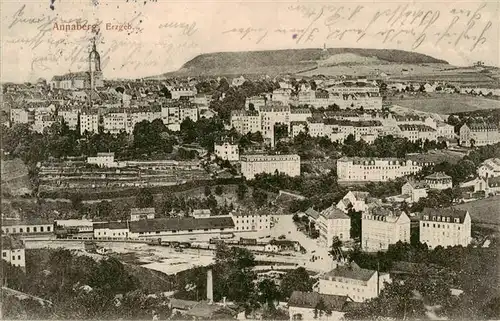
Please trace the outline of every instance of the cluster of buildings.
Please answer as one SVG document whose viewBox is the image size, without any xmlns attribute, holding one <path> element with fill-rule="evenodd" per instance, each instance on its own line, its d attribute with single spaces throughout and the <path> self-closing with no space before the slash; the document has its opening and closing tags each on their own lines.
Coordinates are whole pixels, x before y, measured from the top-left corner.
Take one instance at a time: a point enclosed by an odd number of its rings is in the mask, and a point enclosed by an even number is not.
<svg viewBox="0 0 500 321">
<path fill-rule="evenodd" d="M 463 183 L 459 186 L 465 194 L 469 194 L 472 196 L 478 193 L 484 193 L 484 196 L 489 195 L 495 195 L 500 193 L 500 158 L 491 158 L 484 161 L 479 167 L 477 171 L 477 176 L 473 179 L 469 181 Z"/>
<path fill-rule="evenodd" d="M 498 125 L 490 122 L 482 121 L 473 121 L 473 122 L 464 124 L 460 129 L 460 145 L 462 146 L 469 147 L 491 145 L 500 142 L 500 130 Z"/>
<path fill-rule="evenodd" d="M 338 180 L 346 182 L 380 182 L 392 180 L 397 178 L 415 174 L 419 172 L 423 167 L 431 165 L 433 164 L 430 162 L 420 162 L 409 158 L 405 159 L 393 158 L 377 158 L 355 157 L 343 157 L 338 159 L 336 164 Z"/>
<path fill-rule="evenodd" d="M 363 140 L 368 143 L 372 143 L 378 137 L 388 135 L 405 138 L 413 142 L 419 141 L 424 142 L 451 141 L 455 139 L 454 127 L 439 119 L 427 116 L 411 115 L 401 115 L 387 111 L 375 110 L 329 110 L 322 112 L 313 109 L 281 104 L 283 103 L 272 102 L 258 108 L 250 110 L 236 110 L 231 113 L 231 127 L 242 134 L 261 132 L 264 138 L 274 146 L 276 126 L 286 127 L 290 136 L 294 137 L 301 133 L 306 133 L 313 137 L 328 137 L 331 141 L 342 142 L 350 135 L 354 136 L 356 140 Z"/>
</svg>

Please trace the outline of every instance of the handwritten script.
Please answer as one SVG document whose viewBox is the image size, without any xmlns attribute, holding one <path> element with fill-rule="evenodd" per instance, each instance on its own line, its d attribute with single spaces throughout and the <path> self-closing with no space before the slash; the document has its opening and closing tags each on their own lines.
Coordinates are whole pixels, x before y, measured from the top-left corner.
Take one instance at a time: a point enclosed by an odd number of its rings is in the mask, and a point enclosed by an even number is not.
<svg viewBox="0 0 500 321">
<path fill-rule="evenodd" d="M 297 25 L 291 28 L 282 27 L 278 28 L 271 28 L 252 26 L 243 26 L 223 31 L 223 34 L 235 34 L 242 40 L 249 40 L 260 44 L 270 35 L 280 34 L 292 38 L 298 44 L 319 41 L 333 43 L 344 40 L 349 43 L 365 44 L 370 46 L 374 43 L 381 44 L 394 44 L 402 46 L 410 50 L 414 50 L 425 44 L 436 46 L 460 47 L 471 52 L 495 37 L 492 20 L 487 18 L 489 13 L 495 10 L 487 3 L 480 3 L 473 9 L 460 8 L 459 3 L 452 9 L 427 10 L 423 4 L 407 4 L 393 5 L 389 8 L 384 8 L 380 6 L 350 5 L 326 5 L 320 6 L 301 4 L 288 6 L 287 11 L 292 15 L 299 15 Z"/>
</svg>

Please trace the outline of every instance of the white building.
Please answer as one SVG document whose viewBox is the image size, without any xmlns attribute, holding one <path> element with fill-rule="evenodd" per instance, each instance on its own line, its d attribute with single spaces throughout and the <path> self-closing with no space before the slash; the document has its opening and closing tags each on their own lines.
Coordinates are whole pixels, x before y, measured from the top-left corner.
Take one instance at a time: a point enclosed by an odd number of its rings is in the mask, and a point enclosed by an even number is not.
<svg viewBox="0 0 500 321">
<path fill-rule="evenodd" d="M 406 138 L 413 143 L 419 140 L 423 142 L 427 141 L 437 141 L 438 135 L 436 129 L 426 125 L 420 124 L 404 124 L 402 125 L 398 125 L 402 137 Z"/>
<path fill-rule="evenodd" d="M 94 223 L 93 227 L 94 233 L 94 238 L 99 239 L 128 239 L 129 237 L 130 230 L 129 226 L 129 222 L 106 222 L 104 223 Z"/>
<path fill-rule="evenodd" d="M 389 245 L 397 243 L 399 241 L 406 243 L 410 243 L 410 219 L 406 213 L 404 212 L 383 207 L 372 207 L 362 214 L 362 227 L 361 246 L 364 251 L 374 251 L 387 250 Z"/>
<path fill-rule="evenodd" d="M 231 113 L 231 127 L 235 129 L 239 134 L 245 135 L 249 133 L 253 133 L 258 132 L 262 130 L 261 126 L 262 122 L 261 121 L 261 117 L 257 111 L 232 110 Z"/>
<path fill-rule="evenodd" d="M 104 131 L 113 134 L 117 134 L 122 131 L 130 133 L 134 128 L 128 128 L 128 124 L 129 122 L 127 113 L 123 112 L 113 112 L 107 114 L 103 116 L 103 127 Z"/>
<path fill-rule="evenodd" d="M 289 155 L 244 155 L 240 156 L 241 168 L 242 175 L 248 180 L 250 180 L 254 178 L 256 174 L 264 173 L 273 174 L 276 172 L 282 173 L 292 177 L 296 176 L 300 176 L 300 156 L 295 154 Z"/>
<path fill-rule="evenodd" d="M 250 104 L 252 104 L 254 108 L 255 111 L 259 111 L 262 107 L 266 106 L 266 102 L 267 102 L 266 98 L 263 96 L 254 96 L 246 98 L 245 103 L 245 108 L 246 110 L 250 110 Z"/>
<path fill-rule="evenodd" d="M 85 219 L 68 219 L 66 220 L 55 220 L 55 223 L 56 227 L 61 227 L 75 230 L 79 233 L 93 233 L 93 223 L 91 220 Z"/>
<path fill-rule="evenodd" d="M 428 186 L 425 182 L 419 181 L 410 180 L 404 184 L 401 189 L 401 194 L 405 196 L 407 196 L 408 201 L 412 203 L 418 202 L 421 198 L 425 198 L 428 194 L 427 195 Z"/>
<path fill-rule="evenodd" d="M 340 296 L 336 295 L 322 294 L 315 292 L 306 292 L 294 291 L 290 297 L 288 304 L 288 308 L 290 319 L 290 321 L 303 320 L 335 321 L 339 321 L 343 320 L 347 305 L 353 301 L 347 296 Z M 317 311 L 316 308 L 321 300 L 324 304 L 326 309 L 332 313 L 328 315 L 323 311 Z"/>
<path fill-rule="evenodd" d="M 356 302 L 363 302 L 378 297 L 379 293 L 384 287 L 384 282 L 391 282 L 390 275 L 377 272 L 379 271 L 360 268 L 355 262 L 344 265 L 340 265 L 326 274 L 320 276 L 318 282 L 313 289 L 322 294 L 347 296 Z"/>
<path fill-rule="evenodd" d="M 477 170 L 479 177 L 485 178 L 496 177 L 500 176 L 500 158 L 491 158 L 484 161 Z"/>
<path fill-rule="evenodd" d="M 426 165 L 431 165 L 431 163 L 420 163 L 409 159 L 387 158 L 383 158 L 343 157 L 337 160 L 337 173 L 339 181 L 387 181 L 417 173 Z"/>
<path fill-rule="evenodd" d="M 172 99 L 177 100 L 181 98 L 182 97 L 192 97 L 196 96 L 197 92 L 196 88 L 195 87 L 183 86 L 167 86 L 167 89 L 170 91 Z"/>
<path fill-rule="evenodd" d="M 438 137 L 444 137 L 450 139 L 456 138 L 455 137 L 454 128 L 455 127 L 451 125 L 443 122 L 438 122 L 436 126 L 437 134 Z"/>
<path fill-rule="evenodd" d="M 442 190 L 450 188 L 452 188 L 452 178 L 449 176 L 441 172 L 437 172 L 432 174 L 425 177 L 424 179 L 426 184 L 428 185 L 430 189 Z"/>
<path fill-rule="evenodd" d="M 349 191 L 337 204 L 337 208 L 344 212 L 348 212 L 349 208 L 351 208 L 355 211 L 362 212 L 366 210 L 368 202 L 370 196 L 369 192 L 357 191 Z"/>
<path fill-rule="evenodd" d="M 271 227 L 272 218 L 270 213 L 243 212 L 235 211 L 229 214 L 233 220 L 234 224 L 234 231 L 239 232 L 258 231 L 269 230 Z"/>
<path fill-rule="evenodd" d="M 115 167 L 117 166 L 117 162 L 115 162 L 114 158 L 114 154 L 115 153 L 112 152 L 108 153 L 97 153 L 97 156 L 89 157 L 87 157 L 87 163 L 90 164 L 98 165 L 100 167 Z"/>
<path fill-rule="evenodd" d="M 492 123 L 482 123 L 478 123 L 464 124 L 460 129 L 460 145 L 466 147 L 491 145 L 500 142 L 500 135 L 499 131 L 498 126 Z"/>
<path fill-rule="evenodd" d="M 214 144 L 214 149 L 215 155 L 223 160 L 234 161 L 238 161 L 239 159 L 239 149 L 238 144 L 236 144 L 226 141 L 223 142 Z"/>
<path fill-rule="evenodd" d="M 261 115 L 262 133 L 263 137 L 271 140 L 271 145 L 274 146 L 274 126 L 278 124 L 287 126 L 287 131 L 290 132 L 290 107 L 277 104 L 273 104 L 261 108 L 259 114 Z"/>
<path fill-rule="evenodd" d="M 350 233 L 351 221 L 350 217 L 343 212 L 339 209 L 333 205 L 328 208 L 322 211 L 319 216 L 316 223 L 319 230 L 320 236 L 320 241 L 323 246 L 329 248 L 332 244 L 335 237 L 337 237 L 342 242 L 350 240 Z"/>
<path fill-rule="evenodd" d="M 434 248 L 438 246 L 442 246 L 444 247 L 461 245 L 461 246 L 465 247 L 471 243 L 471 218 L 468 211 L 454 208 L 437 208 L 433 209 L 429 208 L 425 208 L 422 213 L 422 218 L 420 222 L 420 242 L 427 244 L 429 248 Z"/>
<path fill-rule="evenodd" d="M 2 220 L 2 227 L 1 225 L 2 234 L 6 234 L 28 236 L 34 236 L 53 233 L 53 223 L 46 222 L 42 221 L 20 221 Z"/>
<path fill-rule="evenodd" d="M 2 259 L 14 266 L 21 268 L 24 271 L 26 271 L 25 252 L 25 248 L 24 244 L 21 240 L 9 235 L 2 235 Z"/>
<path fill-rule="evenodd" d="M 76 130 L 77 128 L 79 116 L 79 110 L 77 109 L 70 109 L 68 110 L 59 110 L 57 111 L 57 115 L 61 117 L 71 130 Z"/>
<path fill-rule="evenodd" d="M 154 219 L 155 217 L 155 208 L 131 208 L 130 219 L 130 221 L 135 221 L 147 219 Z"/>
<path fill-rule="evenodd" d="M 25 123 L 25 124 L 34 122 L 35 118 L 34 112 L 24 108 L 11 108 L 10 111 L 10 121 L 12 124 L 21 123 Z"/>
<path fill-rule="evenodd" d="M 292 108 L 290 111 L 289 121 L 292 122 L 296 121 L 301 122 L 306 122 L 308 118 L 312 117 L 312 114 L 310 109 L 308 108 Z"/>
<path fill-rule="evenodd" d="M 99 116 L 97 112 L 82 112 L 80 115 L 80 134 L 83 135 L 86 131 L 90 133 L 96 133 L 98 132 L 99 120 Z"/>
</svg>

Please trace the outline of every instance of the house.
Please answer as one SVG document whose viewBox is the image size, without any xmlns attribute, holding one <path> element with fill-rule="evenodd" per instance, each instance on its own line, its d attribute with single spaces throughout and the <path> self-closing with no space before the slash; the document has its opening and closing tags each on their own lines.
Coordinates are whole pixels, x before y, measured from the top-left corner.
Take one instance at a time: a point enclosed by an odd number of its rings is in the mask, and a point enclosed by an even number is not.
<svg viewBox="0 0 500 321">
<path fill-rule="evenodd" d="M 488 189 L 488 184 L 486 180 L 484 178 L 480 177 L 476 177 L 476 178 L 470 181 L 460 184 L 460 189 L 465 190 L 472 190 L 473 193 L 476 193 L 482 191 L 486 192 Z"/>
<path fill-rule="evenodd" d="M 55 220 L 55 223 L 56 227 L 60 227 L 69 229 L 76 230 L 77 233 L 93 233 L 93 223 L 91 220 L 85 219 L 70 219 L 66 220 Z"/>
<path fill-rule="evenodd" d="M 300 156 L 295 154 L 285 155 L 286 154 L 278 155 L 260 155 L 257 154 L 253 155 L 244 155 L 240 156 L 241 170 L 242 175 L 248 180 L 254 179 L 255 175 L 263 173 L 273 174 L 276 172 L 283 173 L 291 177 L 300 176 Z"/>
<path fill-rule="evenodd" d="M 362 225 L 361 246 L 364 251 L 374 251 L 387 250 L 390 244 L 394 244 L 400 241 L 406 243 L 410 243 L 410 218 L 405 212 L 398 210 L 394 210 L 387 207 L 379 206 L 374 206 L 363 213 L 362 218 Z"/>
<path fill-rule="evenodd" d="M 356 211 L 363 211 L 366 209 L 367 201 L 370 196 L 369 192 L 355 191 L 349 191 L 339 202 L 336 207 L 345 212 L 347 212 L 350 207 Z"/>
<path fill-rule="evenodd" d="M 214 151 L 216 156 L 223 160 L 234 161 L 238 161 L 239 159 L 239 147 L 237 143 L 233 143 L 229 141 L 223 141 L 225 142 L 215 143 L 214 146 Z"/>
<path fill-rule="evenodd" d="M 444 247 L 461 245 L 461 246 L 465 247 L 471 243 L 471 218 L 468 211 L 450 207 L 452 208 L 425 208 L 422 212 L 422 218 L 419 225 L 420 242 L 426 244 L 430 248 L 434 248 L 438 246 L 442 246 Z"/>
<path fill-rule="evenodd" d="M 320 237 L 320 241 L 324 247 L 331 247 L 333 241 L 337 236 L 340 241 L 346 241 L 350 239 L 351 218 L 339 209 L 333 205 L 321 212 L 317 221 L 317 227 L 319 230 Z"/>
<path fill-rule="evenodd" d="M 479 176 L 484 178 L 500 176 L 500 158 L 492 158 L 485 160 L 480 166 L 477 171 Z"/>
<path fill-rule="evenodd" d="M 401 189 L 401 194 L 403 195 L 407 195 L 408 197 L 409 202 L 413 203 L 417 202 L 422 198 L 428 197 L 427 196 L 428 185 L 425 182 L 421 181 L 410 180 L 404 184 Z"/>
<path fill-rule="evenodd" d="M 190 309 L 184 313 L 187 316 L 193 318 L 193 320 L 230 320 L 234 319 L 236 315 L 236 311 L 226 306 L 218 304 L 212 304 L 208 302 L 203 301 L 199 302 Z"/>
<path fill-rule="evenodd" d="M 297 252 L 300 251 L 300 245 L 297 241 L 285 240 L 278 240 L 274 239 L 269 242 L 269 243 L 265 245 L 264 250 L 267 252 L 276 252 L 289 251 L 293 251 Z"/>
<path fill-rule="evenodd" d="M 25 252 L 25 247 L 23 241 L 16 237 L 11 235 L 2 235 L 2 259 L 14 266 L 21 268 L 24 271 L 26 271 Z"/>
<path fill-rule="evenodd" d="M 338 180 L 341 182 L 368 182 L 387 181 L 406 176 L 418 173 L 425 165 L 431 165 L 431 162 L 420 162 L 409 159 L 389 158 L 350 157 L 343 157 L 337 160 L 337 165 Z"/>
<path fill-rule="evenodd" d="M 131 208 L 130 221 L 136 221 L 146 219 L 154 219 L 155 217 L 155 208 Z"/>
<path fill-rule="evenodd" d="M 303 320 L 327 320 L 329 321 L 342 320 L 345 313 L 345 310 L 347 303 L 353 301 L 347 296 L 323 294 L 315 292 L 308 292 L 294 291 L 290 297 L 288 304 L 288 308 L 290 319 L 290 321 Z M 318 311 L 317 307 L 321 307 L 323 305 L 324 310 Z"/>
<path fill-rule="evenodd" d="M 195 218 L 209 218 L 211 215 L 211 210 L 209 209 L 194 209 L 192 215 Z"/>
<path fill-rule="evenodd" d="M 97 156 L 91 157 L 87 157 L 87 163 L 90 164 L 94 164 L 100 167 L 114 167 L 118 166 L 114 159 L 114 154 L 115 153 L 112 152 L 108 153 L 97 153 Z"/>
<path fill-rule="evenodd" d="M 128 239 L 130 233 L 129 222 L 116 221 L 114 222 L 94 223 L 93 227 L 94 231 L 94 238 L 99 239 Z"/>
<path fill-rule="evenodd" d="M 442 172 L 437 172 L 432 174 L 425 177 L 424 179 L 425 183 L 429 186 L 430 189 L 441 190 L 452 188 L 452 178 L 444 173 Z"/>
<path fill-rule="evenodd" d="M 266 211 L 245 212 L 237 211 L 233 211 L 230 215 L 234 222 L 234 232 L 241 232 L 269 230 L 272 222 L 271 213 Z"/>
<path fill-rule="evenodd" d="M 500 193 L 500 177 L 492 177 L 487 179 L 487 184 L 488 188 L 486 192 L 489 194 L 491 194 L 495 195 L 499 193 Z"/>
<path fill-rule="evenodd" d="M 313 290 L 319 293 L 324 294 L 343 296 L 347 296 L 355 302 L 363 302 L 378 297 L 379 293 L 384 287 L 384 282 L 390 283 L 391 281 L 389 274 L 379 272 L 375 270 L 361 268 L 354 262 L 339 265 L 334 269 L 320 276 L 317 283 L 314 286 Z"/>
</svg>

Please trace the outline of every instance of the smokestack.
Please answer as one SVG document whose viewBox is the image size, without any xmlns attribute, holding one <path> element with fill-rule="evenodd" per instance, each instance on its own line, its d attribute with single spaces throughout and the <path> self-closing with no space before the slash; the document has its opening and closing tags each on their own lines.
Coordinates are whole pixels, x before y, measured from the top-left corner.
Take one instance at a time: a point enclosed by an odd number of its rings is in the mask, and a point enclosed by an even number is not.
<svg viewBox="0 0 500 321">
<path fill-rule="evenodd" d="M 207 272 L 207 299 L 209 304 L 212 304 L 213 302 L 213 280 L 212 271 L 210 268 Z"/>
</svg>

